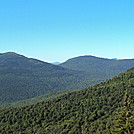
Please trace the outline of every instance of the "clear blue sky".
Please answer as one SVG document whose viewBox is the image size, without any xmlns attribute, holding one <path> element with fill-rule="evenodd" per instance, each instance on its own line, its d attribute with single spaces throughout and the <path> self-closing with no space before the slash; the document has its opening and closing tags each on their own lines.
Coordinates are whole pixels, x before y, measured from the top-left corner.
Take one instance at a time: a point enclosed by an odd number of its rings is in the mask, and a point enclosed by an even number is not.
<svg viewBox="0 0 134 134">
<path fill-rule="evenodd" d="M 0 0 L 0 53 L 11 51 L 19 53 L 29 57 L 37 58 L 48 62 L 59 61 L 61 62 L 66 60 L 69 58 L 78 56 L 83 55 L 91 55 L 108 58 L 134 58 L 134 0 Z"/>
</svg>

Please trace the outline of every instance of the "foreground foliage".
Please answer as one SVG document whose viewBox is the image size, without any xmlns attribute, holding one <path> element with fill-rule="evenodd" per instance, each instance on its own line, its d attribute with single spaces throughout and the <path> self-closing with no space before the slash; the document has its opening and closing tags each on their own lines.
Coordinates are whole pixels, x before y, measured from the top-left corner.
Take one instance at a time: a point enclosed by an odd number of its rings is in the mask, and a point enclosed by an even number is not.
<svg viewBox="0 0 134 134">
<path fill-rule="evenodd" d="M 113 125 L 114 126 L 111 130 L 111 134 L 133 134 L 134 132 L 134 107 L 131 106 L 132 102 L 130 98 L 127 90 L 126 90 L 122 106 L 119 108 L 117 113 L 116 118 Z"/>
<path fill-rule="evenodd" d="M 0 133 L 3 134 L 10 134 L 8 133 L 17 134 L 73 134 L 107 134 L 111 128 L 113 124 L 112 123 L 116 112 L 119 107 L 121 107 L 122 102 L 126 89 L 128 89 L 128 93 L 132 101 L 132 105 L 134 105 L 134 68 L 113 78 L 101 83 L 85 89 L 66 94 L 46 102 L 39 103 L 29 106 L 18 108 L 12 108 L 8 109 L 0 110 Z"/>
</svg>

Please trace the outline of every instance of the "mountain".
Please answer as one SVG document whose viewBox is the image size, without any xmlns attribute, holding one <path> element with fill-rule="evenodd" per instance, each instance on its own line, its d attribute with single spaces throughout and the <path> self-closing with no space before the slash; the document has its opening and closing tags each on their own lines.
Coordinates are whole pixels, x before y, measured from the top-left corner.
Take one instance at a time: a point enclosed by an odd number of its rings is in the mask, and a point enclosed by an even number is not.
<svg viewBox="0 0 134 134">
<path fill-rule="evenodd" d="M 6 134 L 7 133 L 18 133 L 22 134 L 25 133 L 29 134 L 33 133 L 38 134 L 90 134 L 99 134 L 97 133 L 107 134 L 110 128 L 114 124 L 113 120 L 116 114 L 117 108 L 120 107 L 126 90 L 126 88 L 132 100 L 132 104 L 134 107 L 134 68 L 129 70 L 114 77 L 110 79 L 90 87 L 83 90 L 75 91 L 58 97 L 49 101 L 45 102 L 38 103 L 33 105 L 19 108 L 1 109 L 0 112 L 0 133 Z"/>
<path fill-rule="evenodd" d="M 1 53 L 0 56 L 0 102 L 2 103 L 18 101 L 28 99 L 49 93 L 61 90 L 72 90 L 82 88 L 86 86 L 86 84 L 82 81 L 85 81 L 85 77 L 83 77 L 83 74 L 79 71 L 74 71 L 67 69 L 41 61 L 36 59 L 28 58 L 22 55 L 20 55 L 16 53 L 10 52 L 6 52 L 8 53 Z"/>
<path fill-rule="evenodd" d="M 59 62 L 53 62 L 50 64 L 58 65 L 62 63 Z"/>
<path fill-rule="evenodd" d="M 28 58 L 22 55 L 12 52 L 9 52 L 5 53 L 1 53 L 0 56 L 0 104 L 1 106 L 8 105 L 13 102 L 30 99 L 36 97 L 50 93 L 59 91 L 68 90 L 74 90 L 83 89 L 90 86 L 91 85 L 98 83 L 105 80 L 110 77 L 113 76 L 134 65 L 134 61 L 132 60 L 125 60 L 120 66 L 116 63 L 115 65 L 116 60 L 110 60 L 91 56 L 81 57 L 76 58 L 69 60 L 75 68 L 71 67 L 64 67 L 65 63 L 59 65 L 55 65 L 35 59 L 31 58 Z"/>
<path fill-rule="evenodd" d="M 39 102 L 43 102 L 44 100 L 44 102 L 52 99 L 53 98 L 57 98 L 55 97 L 60 96 L 66 93 L 69 93 L 69 91 L 64 90 L 62 91 L 58 91 L 49 93 L 39 96 L 29 99 L 22 100 L 13 102 L 4 102 L 6 103 L 0 102 L 0 107 L 3 108 L 18 107 L 26 106 L 38 103 Z"/>
<path fill-rule="evenodd" d="M 97 76 L 103 79 L 107 79 L 112 77 L 133 67 L 134 67 L 134 59 L 129 59 L 119 60 L 102 58 L 93 56 L 88 55 L 90 56 L 81 56 L 70 59 L 65 62 L 59 65 L 62 67 L 70 69 L 79 71 L 83 71 L 91 75 Z"/>
</svg>

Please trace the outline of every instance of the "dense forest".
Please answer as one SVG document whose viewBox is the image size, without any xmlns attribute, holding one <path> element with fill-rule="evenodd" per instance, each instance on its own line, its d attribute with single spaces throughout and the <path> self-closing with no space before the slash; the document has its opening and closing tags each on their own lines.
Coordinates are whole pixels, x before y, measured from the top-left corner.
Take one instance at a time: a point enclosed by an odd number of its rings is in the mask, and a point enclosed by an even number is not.
<svg viewBox="0 0 134 134">
<path fill-rule="evenodd" d="M 81 56 L 70 59 L 65 62 L 59 65 L 62 67 L 63 67 L 74 70 L 79 71 L 83 71 L 87 73 L 89 73 L 95 76 L 102 77 L 104 79 L 110 78 L 133 67 L 134 67 L 134 59 L 120 59 L 122 60 L 116 59 L 110 59 L 97 57 L 89 55 L 85 56 Z"/>
<path fill-rule="evenodd" d="M 38 60 L 25 57 L 26 56 L 19 55 L 15 53 L 5 53 L 0 55 L 0 94 L 1 92 L 0 99 L 0 103 L 4 104 L 5 103 L 18 101 L 28 99 L 35 97 L 53 92 L 64 90 L 70 90 L 81 89 L 93 84 L 100 82 L 102 79 L 95 77 L 90 76 L 87 74 L 80 71 L 75 71 L 71 70 L 44 62 Z"/>
<path fill-rule="evenodd" d="M 58 97 L 54 99 L 50 100 L 46 102 L 42 102 L 32 105 L 23 107 L 3 109 L 0 110 L 0 134 L 10 134 L 8 133 L 16 134 L 33 134 L 31 133 L 38 134 L 103 134 L 112 133 L 113 128 L 115 121 L 119 121 L 116 119 L 118 110 L 122 107 L 122 104 L 126 105 L 125 106 L 124 112 L 120 111 L 125 114 L 125 110 L 128 110 L 127 106 L 128 104 L 131 111 L 131 119 L 129 127 L 131 132 L 134 133 L 134 125 L 133 127 L 134 121 L 134 112 L 133 108 L 134 104 L 134 68 L 133 68 L 110 79 L 90 87 L 83 90 L 75 91 Z M 130 99 L 127 99 L 123 102 L 126 91 Z M 126 134 L 120 131 L 123 131 L 118 129 L 115 133 Z M 129 101 L 127 100 L 131 100 L 131 106 Z M 120 124 L 118 122 L 117 128 Z M 129 103 L 124 103 L 124 102 L 128 102 Z"/>
<path fill-rule="evenodd" d="M 115 75 L 134 66 L 134 60 L 112 60 L 100 58 L 92 56 L 85 56 L 72 59 L 62 64 L 58 65 L 54 65 L 38 60 L 26 57 L 12 52 L 7 52 L 9 53 L 1 53 L 0 56 L 0 94 L 1 92 L 0 99 L 0 105 L 2 106 L 11 104 L 12 102 L 14 103 L 18 101 L 29 99 L 43 95 L 48 94 L 53 92 L 54 93 L 58 91 L 69 90 L 76 90 L 83 89 L 90 86 L 105 80 L 110 77 Z"/>
<path fill-rule="evenodd" d="M 61 91 L 58 91 L 46 94 L 39 96 L 29 99 L 21 100 L 22 101 L 9 102 L 11 103 L 7 102 L 2 103 L 4 102 L 0 102 L 0 107 L 3 108 L 15 107 L 24 106 L 31 105 L 39 102 L 46 101 L 47 101 L 53 98 L 63 95 L 63 94 L 71 92 L 72 91 L 65 90 Z"/>
</svg>

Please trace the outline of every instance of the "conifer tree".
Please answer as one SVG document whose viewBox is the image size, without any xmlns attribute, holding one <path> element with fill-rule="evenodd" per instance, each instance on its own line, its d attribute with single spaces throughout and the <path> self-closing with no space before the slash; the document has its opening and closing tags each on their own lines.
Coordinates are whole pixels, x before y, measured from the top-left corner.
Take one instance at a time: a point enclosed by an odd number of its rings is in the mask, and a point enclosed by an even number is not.
<svg viewBox="0 0 134 134">
<path fill-rule="evenodd" d="M 132 102 L 129 95 L 128 96 L 128 91 L 126 90 L 122 106 L 117 113 L 116 122 L 115 120 L 114 128 L 111 133 L 114 134 L 134 134 L 134 110 L 132 106 Z"/>
</svg>

